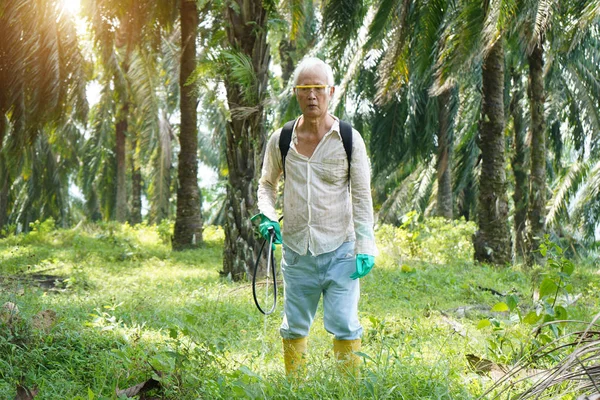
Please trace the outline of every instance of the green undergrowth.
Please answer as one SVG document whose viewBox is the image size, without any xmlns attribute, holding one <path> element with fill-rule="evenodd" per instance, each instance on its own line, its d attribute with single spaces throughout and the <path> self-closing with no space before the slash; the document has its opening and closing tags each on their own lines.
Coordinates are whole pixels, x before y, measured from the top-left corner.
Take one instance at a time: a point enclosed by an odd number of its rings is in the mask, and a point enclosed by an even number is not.
<svg viewBox="0 0 600 400">
<path fill-rule="evenodd" d="M 515 320 L 516 310 L 524 314 L 534 309 L 533 292 L 545 271 L 539 267 L 531 271 L 520 266 L 501 268 L 475 264 L 470 240 L 475 228 L 472 222 L 410 219 L 401 227 L 382 226 L 376 231 L 380 252 L 375 269 L 361 281 L 360 317 L 364 328 L 361 378 L 348 379 L 336 371 L 330 335 L 324 331 L 320 308 L 311 332 L 308 377 L 299 383 L 285 379 L 278 327 L 281 321 L 281 301 L 275 314 L 265 319 L 255 308 L 248 283 L 234 283 L 222 277 L 223 230 L 208 226 L 204 232 L 205 245 L 199 249 L 172 253 L 166 242 L 165 224 L 159 228 L 143 225 L 133 227 L 111 223 L 79 226 L 73 229 L 55 230 L 52 223 L 35 223 L 33 232 L 0 240 L 0 304 L 13 303 L 19 311 L 0 311 L 0 398 L 14 398 L 18 384 L 40 390 L 35 399 L 115 399 L 117 391 L 154 378 L 161 387 L 149 393 L 169 399 L 267 398 L 334 399 L 462 399 L 477 398 L 492 382 L 490 376 L 479 374 L 467 361 L 467 353 L 508 365 L 517 360 L 530 345 L 533 327 Z M 572 318 L 589 319 L 598 306 L 597 264 L 580 262 L 572 275 L 572 286 L 579 299 L 568 308 Z M 491 309 L 510 295 L 520 299 L 514 312 L 496 312 Z M 482 326 L 481 320 L 499 321 L 498 325 Z"/>
</svg>

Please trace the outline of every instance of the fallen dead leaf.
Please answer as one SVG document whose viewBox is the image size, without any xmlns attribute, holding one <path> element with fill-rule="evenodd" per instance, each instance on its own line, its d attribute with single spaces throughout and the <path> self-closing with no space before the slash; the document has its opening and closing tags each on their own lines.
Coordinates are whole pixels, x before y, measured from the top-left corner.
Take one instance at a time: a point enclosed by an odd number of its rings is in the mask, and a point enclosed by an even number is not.
<svg viewBox="0 0 600 400">
<path fill-rule="evenodd" d="M 37 387 L 34 386 L 32 389 L 30 389 L 26 387 L 21 385 L 17 385 L 17 393 L 15 399 L 16 400 L 32 400 L 37 395 L 39 391 Z"/>
<path fill-rule="evenodd" d="M 34 329 L 41 330 L 47 333 L 51 327 L 52 327 L 56 320 L 56 312 L 52 310 L 45 310 L 40 312 L 32 317 L 32 325 Z"/>
<path fill-rule="evenodd" d="M 489 375 L 494 381 L 498 380 L 503 377 L 507 372 L 509 368 L 486 359 L 484 359 L 472 354 L 467 354 L 466 357 L 469 364 L 474 370 L 477 374 L 484 375 Z"/>
<path fill-rule="evenodd" d="M 116 396 L 120 396 L 124 395 L 128 397 L 132 397 L 137 395 L 141 395 L 139 400 L 149 400 L 152 398 L 146 398 L 143 394 L 149 391 L 161 387 L 161 383 L 153 378 L 150 379 L 142 383 L 133 386 L 126 389 L 119 390 L 117 386 L 116 392 Z"/>
</svg>

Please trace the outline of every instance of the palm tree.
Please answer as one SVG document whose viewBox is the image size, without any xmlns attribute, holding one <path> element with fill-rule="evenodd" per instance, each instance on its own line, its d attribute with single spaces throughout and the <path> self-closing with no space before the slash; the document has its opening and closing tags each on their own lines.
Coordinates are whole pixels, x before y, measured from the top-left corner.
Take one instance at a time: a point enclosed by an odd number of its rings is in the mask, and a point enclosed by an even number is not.
<svg viewBox="0 0 600 400">
<path fill-rule="evenodd" d="M 482 119 L 480 123 L 480 132 L 478 143 L 481 153 L 482 163 L 479 181 L 479 195 L 477 212 L 479 229 L 474 236 L 475 260 L 502 265 L 508 264 L 512 258 L 511 238 L 508 223 L 508 209 L 507 186 L 505 172 L 504 108 L 504 48 L 501 36 L 490 48 L 488 54 L 484 56 L 482 71 Z"/>
<path fill-rule="evenodd" d="M 338 60 L 348 52 L 361 59 L 363 53 L 376 60 L 373 64 L 378 65 L 376 73 L 363 71 L 358 74 L 375 74 L 371 81 L 359 78 L 359 96 L 374 99 L 372 122 L 371 142 L 376 188 L 379 173 L 389 177 L 391 170 L 400 168 L 403 172 L 395 175 L 402 179 L 414 175 L 400 164 L 415 165 L 421 160 L 427 162 L 436 153 L 437 187 L 436 214 L 452 218 L 453 210 L 451 170 L 452 166 L 452 140 L 453 120 L 455 112 L 452 83 L 430 90 L 435 78 L 437 53 L 442 43 L 439 38 L 447 21 L 448 2 L 444 0 L 423 2 L 408 0 L 376 2 L 374 10 L 368 11 L 361 2 L 329 1 L 325 7 L 324 24 L 334 41 L 333 48 Z M 368 39 L 363 47 L 356 50 L 356 42 L 360 41 L 353 32 L 359 32 L 361 22 L 369 25 Z M 397 206 L 403 201 L 394 196 L 412 191 L 395 190 L 395 195 L 388 198 L 388 203 L 395 203 L 396 212 L 402 210 Z M 375 85 L 376 91 L 370 91 L 369 83 Z M 352 68 L 343 68 L 351 72 Z M 392 214 L 385 213 L 393 219 Z"/>
<path fill-rule="evenodd" d="M 197 246 L 202 244 L 202 233 L 201 200 L 197 174 L 198 169 L 197 148 L 198 150 L 197 119 L 196 108 L 198 97 L 193 87 L 187 83 L 196 67 L 196 43 L 199 14 L 196 2 L 192 0 L 181 0 L 180 5 L 181 37 L 181 56 L 179 84 L 180 88 L 180 99 L 181 121 L 179 137 L 180 147 L 178 170 L 177 210 L 173 242 L 173 250 L 179 250 Z"/>
<path fill-rule="evenodd" d="M 257 253 L 258 244 L 250 218 L 256 207 L 256 196 L 257 186 L 265 143 L 263 104 L 267 90 L 268 69 L 270 60 L 269 48 L 267 44 L 267 11 L 261 0 L 233 0 L 226 3 L 226 22 L 227 42 L 230 50 L 223 52 L 226 69 L 225 85 L 231 118 L 227 126 L 227 154 L 228 178 L 225 229 L 225 242 L 223 272 L 236 280 L 242 279 L 249 272 Z"/>
<path fill-rule="evenodd" d="M 171 41 L 161 40 L 168 33 L 176 17 L 177 6 L 166 1 L 141 3 L 137 2 L 120 3 L 109 0 L 93 0 L 88 7 L 88 13 L 94 27 L 103 65 L 107 75 L 105 84 L 116 88 L 118 104 L 116 110 L 115 135 L 116 182 L 109 181 L 98 185 L 83 185 L 90 190 L 97 190 L 99 186 L 112 186 L 116 188 L 115 208 L 117 220 L 126 220 L 126 160 L 125 156 L 126 136 L 130 138 L 130 145 L 133 150 L 131 160 L 132 195 L 131 222 L 139 222 L 143 176 L 141 162 L 151 157 L 157 168 L 150 189 L 152 204 L 151 216 L 156 222 L 168 216 L 171 185 L 171 148 L 174 136 L 167 117 L 173 110 L 168 103 L 170 94 L 158 99 L 156 94 L 159 84 L 156 58 L 161 51 L 164 65 L 167 52 L 176 57 Z M 180 69 L 167 66 L 169 78 L 175 72 L 179 72 L 178 87 L 169 89 L 177 99 L 179 93 L 180 114 L 178 179 L 177 194 L 177 213 L 172 247 L 176 250 L 199 246 L 202 242 L 201 198 L 197 180 L 197 120 L 196 113 L 197 95 L 193 86 L 188 83 L 196 66 L 196 42 L 199 17 L 195 2 L 186 0 L 178 4 L 181 28 Z M 109 112 L 110 106 L 103 109 Z M 120 21 L 115 26 L 114 20 Z"/>
<path fill-rule="evenodd" d="M 545 116 L 547 107 L 553 104 L 547 104 L 547 92 L 551 99 L 556 97 L 564 89 L 551 83 L 556 79 L 562 79 L 564 68 L 568 69 L 572 68 L 572 60 L 567 61 L 563 56 L 566 48 L 573 48 L 573 40 L 564 41 L 565 34 L 574 21 L 581 21 L 584 10 L 595 2 L 567 3 L 553 6 L 552 2 L 543 1 L 527 2 L 517 3 L 516 16 L 512 29 L 514 36 L 518 37 L 513 43 L 511 51 L 524 58 L 527 62 L 529 83 L 527 93 L 529 101 L 530 134 L 529 192 L 527 196 L 527 221 L 526 260 L 528 264 L 544 261 L 536 250 L 546 231 L 546 216 L 548 184 L 547 171 L 551 171 L 548 166 L 547 136 L 557 144 L 555 160 L 560 160 L 561 142 L 558 134 L 560 123 L 556 118 L 552 122 L 552 132 L 547 131 Z M 515 222 L 517 243 L 521 244 L 521 232 L 518 226 L 522 226 L 520 206 L 523 202 L 515 200 Z M 520 193 L 519 174 L 526 168 L 525 164 L 513 163 L 515 174 L 515 196 Z M 516 136 L 519 122 L 518 110 L 513 110 Z M 560 108 L 547 115 L 559 115 L 563 113 Z M 574 114 L 570 117 L 578 120 L 582 116 Z M 517 150 L 520 144 L 516 138 Z M 547 59 L 550 65 L 544 66 Z M 526 162 L 525 158 L 521 157 L 521 161 Z M 546 87 L 550 82 L 549 91 Z M 579 24 L 578 29 L 584 28 Z M 518 102 L 518 97 L 513 103 Z"/>
<path fill-rule="evenodd" d="M 549 98 L 548 107 L 551 111 L 548 115 L 556 115 L 558 119 L 551 120 L 551 137 L 555 143 L 553 149 L 558 179 L 552 185 L 553 194 L 549 202 L 549 207 L 545 222 L 546 226 L 563 236 L 573 235 L 584 238 L 591 242 L 595 241 L 595 231 L 599 221 L 597 211 L 599 203 L 597 194 L 600 188 L 598 180 L 598 163 L 600 159 L 597 133 L 600 129 L 600 72 L 597 67 L 600 56 L 600 35 L 597 21 L 588 28 L 581 22 L 589 18 L 583 10 L 573 13 L 577 18 L 560 22 L 558 29 L 568 32 L 560 46 L 554 46 L 552 56 L 554 60 L 547 72 Z M 563 120 L 570 128 L 563 132 L 557 127 Z M 561 162 L 566 164 L 563 168 Z"/>
<path fill-rule="evenodd" d="M 178 44 L 180 33 L 176 29 L 172 34 L 162 38 L 160 54 L 158 58 L 158 74 L 148 73 L 142 73 L 147 78 L 133 81 L 149 83 L 140 86 L 137 98 L 146 99 L 151 99 L 156 87 L 160 88 L 156 99 L 148 102 L 141 107 L 142 112 L 139 118 L 143 121 L 157 121 L 148 126 L 143 131 L 149 130 L 154 134 L 148 135 L 143 133 L 141 143 L 143 164 L 151 167 L 145 173 L 150 183 L 147 191 L 150 202 L 150 222 L 159 223 L 173 214 L 171 203 L 172 183 L 176 181 L 176 176 L 173 176 L 173 144 L 176 140 L 175 132 L 169 121 L 171 117 L 179 108 L 179 59 L 180 49 Z M 142 71 L 153 71 L 153 68 L 141 68 Z M 161 76 L 159 83 L 155 84 L 153 80 Z"/>
<path fill-rule="evenodd" d="M 513 226 L 515 241 L 515 255 L 520 258 L 524 257 L 527 251 L 526 244 L 526 227 L 528 196 L 529 185 L 528 184 L 529 154 L 529 146 L 526 145 L 526 116 L 523 111 L 524 106 L 523 101 L 523 88 L 519 66 L 512 65 L 510 70 L 511 82 L 511 98 L 509 108 L 512 120 L 513 136 L 512 134 L 511 164 L 514 180 L 513 199 L 514 207 Z"/>
<path fill-rule="evenodd" d="M 508 212 L 507 181 L 505 173 L 505 149 L 504 128 L 505 124 L 504 99 L 504 32 L 510 21 L 512 7 L 500 1 L 487 1 L 465 0 L 458 3 L 445 35 L 448 39 L 439 59 L 441 81 L 443 82 L 458 71 L 467 71 L 481 59 L 481 118 L 479 122 L 479 135 L 476 143 L 481 152 L 477 210 L 478 229 L 473 239 L 476 260 L 502 265 L 509 263 L 512 255 L 512 246 L 508 220 Z"/>
<path fill-rule="evenodd" d="M 83 120 L 87 111 L 82 57 L 79 50 L 73 22 L 68 13 L 63 12 L 61 3 L 56 1 L 38 2 L 17 0 L 2 4 L 0 15 L 0 25 L 3 39 L 0 45 L 0 119 L 0 229 L 6 224 L 8 215 L 16 215 L 14 200 L 17 196 L 10 191 L 15 180 L 29 178 L 31 169 L 24 169 L 26 156 L 36 144 L 44 147 L 45 139 L 37 137 L 61 128 L 67 119 Z M 55 204 L 62 211 L 63 201 Z M 64 190 L 63 186 L 53 188 L 57 191 Z M 27 165 L 32 168 L 40 162 Z M 53 159 L 47 158 L 50 165 Z"/>
</svg>

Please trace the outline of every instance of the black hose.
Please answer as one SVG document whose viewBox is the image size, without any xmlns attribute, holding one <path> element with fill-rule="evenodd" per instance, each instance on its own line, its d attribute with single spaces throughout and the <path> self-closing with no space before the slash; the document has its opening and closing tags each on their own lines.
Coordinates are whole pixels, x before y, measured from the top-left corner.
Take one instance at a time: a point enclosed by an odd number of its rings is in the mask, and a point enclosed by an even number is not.
<svg viewBox="0 0 600 400">
<path fill-rule="evenodd" d="M 261 313 L 265 315 L 269 315 L 273 313 L 276 307 L 277 301 L 277 292 L 276 271 L 274 259 L 273 248 L 273 242 L 275 234 L 273 228 L 269 228 L 269 238 L 267 274 L 268 275 L 269 263 L 272 271 L 274 291 L 274 299 L 273 304 L 270 310 L 266 312 L 262 309 L 258 301 L 256 294 L 256 277 L 259 263 L 261 258 L 262 252 L 267 242 L 265 238 L 259 252 L 254 268 L 252 280 L 252 288 L 254 301 L 258 309 Z"/>
</svg>

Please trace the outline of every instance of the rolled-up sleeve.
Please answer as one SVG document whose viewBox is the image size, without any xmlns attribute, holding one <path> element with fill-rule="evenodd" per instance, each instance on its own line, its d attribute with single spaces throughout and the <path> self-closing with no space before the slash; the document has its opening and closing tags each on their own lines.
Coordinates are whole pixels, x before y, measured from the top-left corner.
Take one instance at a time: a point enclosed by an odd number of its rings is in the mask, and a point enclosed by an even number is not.
<svg viewBox="0 0 600 400">
<path fill-rule="evenodd" d="M 373 201 L 372 203 L 370 180 L 370 165 L 364 141 L 359 133 L 354 130 L 353 135 L 353 145 L 350 176 L 351 182 L 352 207 L 354 227 L 356 238 L 356 243 L 355 250 L 356 254 L 365 254 L 375 256 L 379 254 L 376 246 L 374 232 Z"/>
<path fill-rule="evenodd" d="M 260 212 L 273 221 L 277 221 L 278 217 L 275 209 L 275 205 L 277 193 L 277 187 L 282 171 L 281 152 L 279 148 L 279 140 L 281 128 L 270 137 L 267 146 L 258 187 L 258 208 Z"/>
</svg>

